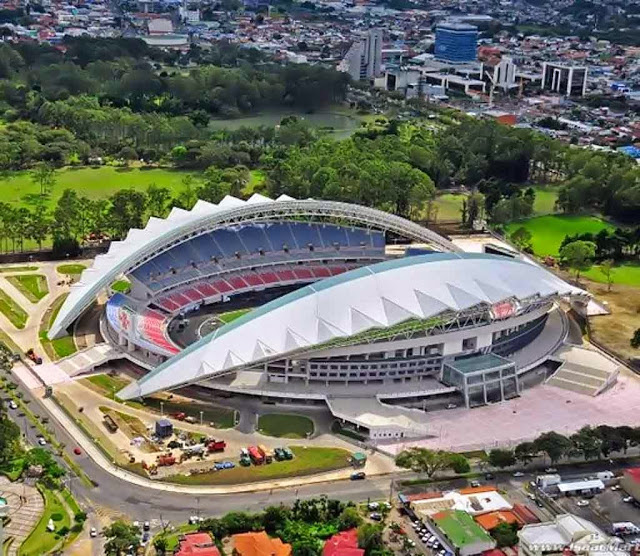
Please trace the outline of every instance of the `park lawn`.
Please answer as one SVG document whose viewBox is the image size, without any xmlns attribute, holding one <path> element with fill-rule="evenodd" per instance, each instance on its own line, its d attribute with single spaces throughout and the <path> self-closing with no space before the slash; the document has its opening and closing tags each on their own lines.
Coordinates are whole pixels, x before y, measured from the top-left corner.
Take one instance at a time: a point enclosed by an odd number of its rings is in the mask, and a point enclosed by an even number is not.
<svg viewBox="0 0 640 556">
<path fill-rule="evenodd" d="M 22 329 L 25 327 L 28 317 L 27 313 L 9 296 L 4 291 L 0 289 L 0 310 L 17 329 Z"/>
<path fill-rule="evenodd" d="M 6 266 L 8 267 L 4 267 L 0 268 L 0 273 L 26 272 L 29 272 L 38 270 L 38 266 Z"/>
<path fill-rule="evenodd" d="M 306 438 L 314 432 L 314 425 L 312 420 L 304 416 L 292 414 L 284 414 L 272 413 L 274 414 L 261 415 L 258 420 L 258 428 L 259 432 L 269 436 L 287 438 Z"/>
<path fill-rule="evenodd" d="M 7 280 L 13 285 L 28 299 L 33 303 L 37 303 L 49 293 L 47 281 L 45 276 L 38 274 L 26 274 L 24 275 L 8 276 Z"/>
<path fill-rule="evenodd" d="M 254 192 L 256 187 L 262 185 L 266 179 L 266 175 L 263 170 L 250 170 L 250 179 L 247 185 L 243 188 L 242 193 L 243 196 L 249 198 Z"/>
<path fill-rule="evenodd" d="M 612 274 L 613 284 L 622 284 L 624 285 L 640 287 L 640 264 L 636 263 L 624 263 L 624 264 L 614 267 Z M 596 282 L 605 283 L 607 282 L 606 278 L 602 272 L 600 266 L 596 265 L 586 272 L 581 275 Z"/>
<path fill-rule="evenodd" d="M 436 218 L 436 221 L 454 221 L 459 222 L 461 218 L 461 213 L 462 201 L 468 196 L 464 194 L 456 194 L 446 193 L 437 196 L 434 203 L 438 210 Z"/>
<path fill-rule="evenodd" d="M 573 235 L 581 233 L 592 233 L 596 234 L 603 229 L 614 229 L 615 227 L 607 222 L 594 216 L 547 215 L 510 223 L 506 227 L 507 232 L 511 233 L 518 228 L 523 227 L 532 233 L 532 248 L 537 256 L 557 256 L 561 243 L 566 235 Z"/>
<path fill-rule="evenodd" d="M 56 545 L 60 542 L 59 530 L 64 527 L 70 528 L 72 524 L 69 516 L 60 500 L 54 492 L 44 488 L 40 489 L 43 494 L 45 502 L 44 511 L 42 516 L 34 529 L 21 545 L 18 552 L 18 556 L 39 556 L 50 553 Z M 54 532 L 48 532 L 47 527 L 48 523 L 52 516 L 61 516 L 61 519 L 53 519 L 55 527 Z"/>
<path fill-rule="evenodd" d="M 85 265 L 77 263 L 72 263 L 70 264 L 61 264 L 56 267 L 56 271 L 61 274 L 70 275 L 78 275 L 82 273 L 86 269 Z"/>
<path fill-rule="evenodd" d="M 59 296 L 50 304 L 45 313 L 40 324 L 39 335 L 41 343 L 47 354 L 52 361 L 56 361 L 63 358 L 71 355 L 77 351 L 74 339 L 71 335 L 64 336 L 53 340 L 48 340 L 47 333 L 55 319 L 64 301 L 69 293 L 64 293 Z"/>
<path fill-rule="evenodd" d="M 219 314 L 217 316 L 223 323 L 227 324 L 233 321 L 247 313 L 251 311 L 250 307 L 244 309 L 240 309 Z"/>
<path fill-rule="evenodd" d="M 81 383 L 103 396 L 114 400 L 114 393 L 117 392 L 129 384 L 130 380 L 126 378 L 118 376 L 112 376 L 105 374 L 98 374 L 80 380 Z"/>
<path fill-rule="evenodd" d="M 24 468 L 24 458 L 17 458 L 0 466 L 0 474 L 4 475 L 12 482 L 17 481 L 20 477 Z"/>
<path fill-rule="evenodd" d="M 128 293 L 131 287 L 131 283 L 127 280 L 117 280 L 111 284 L 111 289 L 115 291 L 116 292 L 124 293 Z"/>
<path fill-rule="evenodd" d="M 213 485 L 238 484 L 304 476 L 342 469 L 349 467 L 350 452 L 341 448 L 307 447 L 293 446 L 290 448 L 295 457 L 291 460 L 256 466 L 244 467 L 237 466 L 232 469 L 193 475 L 176 475 L 166 478 L 168 482 L 191 485 Z"/>
<path fill-rule="evenodd" d="M 539 215 L 552 214 L 556 212 L 555 205 L 558 195 L 558 189 L 556 188 L 537 186 L 539 187 L 534 187 L 536 194 L 534 205 L 534 214 Z"/>
<path fill-rule="evenodd" d="M 153 183 L 160 187 L 167 187 L 174 194 L 181 189 L 183 178 L 190 172 L 168 169 L 161 169 L 119 168 L 108 166 L 100 167 L 67 167 L 56 171 L 56 181 L 49 205 L 53 207 L 66 188 L 75 190 L 78 194 L 91 199 L 105 199 L 121 189 L 133 188 L 139 191 L 145 191 L 148 186 Z M 39 194 L 39 186 L 32 182 L 30 171 L 21 171 L 12 173 L 0 180 L 0 201 L 16 206 L 26 206 L 24 199 L 30 194 Z"/>
<path fill-rule="evenodd" d="M 51 340 L 50 344 L 55 352 L 57 359 L 61 359 L 69 356 L 75 353 L 77 350 L 73 337 L 69 335 Z"/>
</svg>

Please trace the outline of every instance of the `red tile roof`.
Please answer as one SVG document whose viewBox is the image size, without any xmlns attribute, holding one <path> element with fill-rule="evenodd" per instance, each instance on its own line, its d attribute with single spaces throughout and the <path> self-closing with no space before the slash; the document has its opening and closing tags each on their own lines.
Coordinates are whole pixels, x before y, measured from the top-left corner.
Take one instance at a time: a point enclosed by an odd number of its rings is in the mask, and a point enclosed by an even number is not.
<svg viewBox="0 0 640 556">
<path fill-rule="evenodd" d="M 352 528 L 351 530 L 341 532 L 333 536 L 326 541 L 323 548 L 323 556 L 364 556 L 364 550 L 359 548 L 358 549 L 357 530 Z"/>
<path fill-rule="evenodd" d="M 176 556 L 220 556 L 220 553 L 209 533 L 190 533 L 180 540 L 179 550 L 176 554 Z"/>
<path fill-rule="evenodd" d="M 640 467 L 636 467 L 638 468 L 630 468 L 626 470 L 625 469 L 625 474 L 629 476 L 634 482 L 636 482 L 640 483 Z"/>
<path fill-rule="evenodd" d="M 270 538 L 265 531 L 237 534 L 232 537 L 235 551 L 241 556 L 291 556 L 291 545 L 283 543 L 279 538 Z"/>
<path fill-rule="evenodd" d="M 477 523 L 486 530 L 490 531 L 501 523 L 506 523 L 511 524 L 516 523 L 520 524 L 520 521 L 513 511 L 495 511 L 475 516 L 474 518 Z M 490 555 L 493 556 L 500 556 L 498 555 Z"/>
</svg>

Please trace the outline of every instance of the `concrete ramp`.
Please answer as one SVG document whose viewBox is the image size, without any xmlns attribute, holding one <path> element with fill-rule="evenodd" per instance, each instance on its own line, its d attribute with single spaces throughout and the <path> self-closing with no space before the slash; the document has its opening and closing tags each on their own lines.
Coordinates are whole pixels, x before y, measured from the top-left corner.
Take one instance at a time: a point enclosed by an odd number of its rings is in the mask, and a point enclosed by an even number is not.
<svg viewBox="0 0 640 556">
<path fill-rule="evenodd" d="M 555 354 L 563 363 L 554 374 L 548 379 L 547 384 L 584 395 L 595 396 L 602 392 L 616 381 L 621 367 L 616 361 L 597 350 L 578 346 L 565 346 Z"/>
<path fill-rule="evenodd" d="M 382 440 L 403 437 L 424 437 L 428 436 L 427 427 L 427 414 L 421 410 L 386 404 L 375 398 L 335 398 L 327 397 L 327 404 L 334 417 L 369 430 L 369 437 L 373 440 Z"/>
<path fill-rule="evenodd" d="M 123 353 L 107 343 L 100 343 L 77 352 L 70 356 L 55 362 L 45 364 L 33 368 L 39 374 L 46 384 L 52 384 L 59 383 L 81 374 L 89 372 L 101 365 L 115 359 L 119 359 L 124 357 Z"/>
</svg>

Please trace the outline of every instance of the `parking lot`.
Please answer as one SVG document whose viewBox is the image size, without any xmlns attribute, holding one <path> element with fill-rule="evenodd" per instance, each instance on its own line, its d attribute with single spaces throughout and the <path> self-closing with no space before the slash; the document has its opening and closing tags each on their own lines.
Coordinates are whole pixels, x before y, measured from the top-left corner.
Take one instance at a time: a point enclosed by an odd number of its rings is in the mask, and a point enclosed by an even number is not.
<svg viewBox="0 0 640 556">
<path fill-rule="evenodd" d="M 593 522 L 606 532 L 611 534 L 611 523 L 620 522 L 630 522 L 640 527 L 640 509 L 636 504 L 622 501 L 627 496 L 623 490 L 612 490 L 609 486 L 603 492 L 588 499 L 588 506 L 580 506 L 581 497 L 560 497 L 556 501 L 563 509 Z M 624 537 L 625 542 L 640 539 L 640 535 Z"/>
</svg>

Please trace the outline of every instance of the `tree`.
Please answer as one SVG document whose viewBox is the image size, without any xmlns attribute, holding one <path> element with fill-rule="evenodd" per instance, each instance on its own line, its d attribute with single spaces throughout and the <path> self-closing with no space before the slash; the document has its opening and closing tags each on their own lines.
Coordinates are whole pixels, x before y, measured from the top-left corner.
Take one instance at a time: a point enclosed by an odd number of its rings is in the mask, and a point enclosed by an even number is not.
<svg viewBox="0 0 640 556">
<path fill-rule="evenodd" d="M 510 524 L 506 522 L 501 522 L 496 527 L 491 530 L 490 534 L 496 541 L 498 548 L 515 546 L 518 542 L 517 529 L 517 524 Z"/>
<path fill-rule="evenodd" d="M 168 544 L 168 540 L 164 537 L 159 537 L 155 539 L 153 544 L 157 554 L 161 556 L 164 556 L 167 550 Z"/>
<path fill-rule="evenodd" d="M 526 465 L 534 459 L 538 452 L 538 450 L 533 442 L 522 442 L 515 447 L 514 452 L 516 459 Z"/>
<path fill-rule="evenodd" d="M 504 449 L 492 449 L 489 454 L 489 462 L 493 467 L 504 468 L 512 466 L 516 463 L 516 458 L 514 452 L 510 450 Z"/>
<path fill-rule="evenodd" d="M 571 441 L 566 437 L 558 433 L 551 431 L 540 435 L 534 442 L 534 445 L 538 451 L 544 452 L 550 459 L 552 463 L 555 463 L 568 453 L 572 445 Z"/>
<path fill-rule="evenodd" d="M 160 187 L 153 183 L 148 186 L 146 191 L 147 199 L 147 205 L 150 215 L 159 218 L 166 218 L 168 211 L 168 206 L 171 199 L 171 193 L 169 189 L 165 187 Z"/>
<path fill-rule="evenodd" d="M 510 236 L 511 241 L 521 250 L 531 250 L 531 245 L 532 235 L 530 231 L 522 226 L 513 231 Z"/>
<path fill-rule="evenodd" d="M 365 523 L 360 526 L 357 531 L 358 547 L 365 550 L 365 556 L 369 556 L 374 553 L 383 549 L 384 545 L 383 540 L 383 526 L 379 524 Z"/>
<path fill-rule="evenodd" d="M 106 539 L 104 547 L 105 554 L 109 556 L 120 556 L 125 554 L 136 553 L 140 545 L 140 528 L 121 520 L 117 520 L 110 526 L 103 529 L 103 534 Z"/>
<path fill-rule="evenodd" d="M 450 461 L 450 453 L 443 451 L 435 451 L 423 448 L 413 447 L 403 451 L 396 456 L 396 465 L 403 468 L 411 469 L 416 472 L 421 473 L 425 473 L 428 477 L 432 477 L 437 471 L 447 468 Z"/>
<path fill-rule="evenodd" d="M 109 211 L 110 225 L 116 238 L 121 238 L 125 237 L 129 230 L 135 228 L 139 229 L 143 227 L 143 221 L 146 205 L 146 194 L 132 189 L 123 189 L 118 191 L 110 197 L 111 204 Z"/>
<path fill-rule="evenodd" d="M 631 347 L 635 348 L 636 349 L 640 348 L 640 328 L 636 329 L 632 338 L 631 337 L 630 343 Z"/>
<path fill-rule="evenodd" d="M 589 426 L 584 426 L 576 434 L 571 435 L 570 439 L 575 450 L 583 456 L 585 460 L 592 459 L 600 456 L 601 452 L 602 440 L 597 430 L 593 429 Z"/>
<path fill-rule="evenodd" d="M 278 530 L 283 527 L 287 520 L 290 518 L 291 512 L 289 508 L 283 505 L 277 506 L 270 506 L 265 509 L 262 516 L 262 523 L 268 534 L 273 534 Z"/>
<path fill-rule="evenodd" d="M 567 244 L 560 249 L 560 258 L 569 268 L 575 271 L 576 275 L 576 280 L 578 280 L 581 272 L 585 272 L 591 268 L 593 259 L 595 255 L 596 246 L 594 242 L 578 240 Z"/>
<path fill-rule="evenodd" d="M 21 452 L 20 443 L 20 430 L 17 424 L 8 418 L 1 400 L 0 403 L 0 463 L 6 463 L 14 459 Z"/>
<path fill-rule="evenodd" d="M 470 465 L 466 457 L 461 454 L 455 453 L 451 453 L 449 456 L 448 467 L 452 469 L 456 474 L 462 474 L 470 472 Z"/>
<path fill-rule="evenodd" d="M 363 520 L 356 506 L 349 506 L 343 510 L 338 519 L 338 527 L 340 531 L 356 528 L 361 525 Z"/>
<path fill-rule="evenodd" d="M 614 265 L 614 261 L 611 259 L 606 259 L 600 263 L 600 269 L 602 273 L 605 277 L 607 285 L 607 291 L 611 291 L 611 287 L 614 281 L 614 276 L 615 272 Z"/>
<path fill-rule="evenodd" d="M 52 165 L 42 162 L 37 165 L 31 173 L 31 178 L 34 183 L 39 186 L 40 192 L 40 196 L 44 197 L 49 196 L 56 182 L 55 169 Z"/>
</svg>

